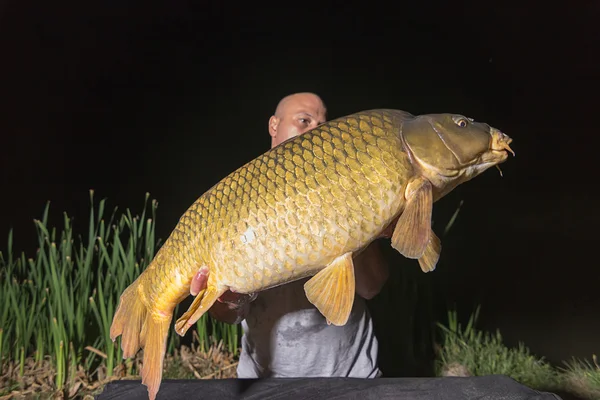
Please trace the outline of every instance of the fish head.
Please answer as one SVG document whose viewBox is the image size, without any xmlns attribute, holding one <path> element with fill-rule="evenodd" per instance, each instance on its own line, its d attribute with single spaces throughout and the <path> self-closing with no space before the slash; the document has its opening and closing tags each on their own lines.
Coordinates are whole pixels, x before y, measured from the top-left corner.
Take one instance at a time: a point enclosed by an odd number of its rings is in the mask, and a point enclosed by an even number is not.
<svg viewBox="0 0 600 400">
<path fill-rule="evenodd" d="M 430 180 L 437 192 L 438 198 L 444 195 L 460 184 L 472 179 L 491 167 L 499 165 L 507 160 L 509 152 L 515 155 L 509 145 L 513 140 L 501 131 L 489 125 L 458 114 L 425 114 L 404 121 L 401 131 L 402 138 L 406 146 L 413 163 L 422 174 Z"/>
</svg>

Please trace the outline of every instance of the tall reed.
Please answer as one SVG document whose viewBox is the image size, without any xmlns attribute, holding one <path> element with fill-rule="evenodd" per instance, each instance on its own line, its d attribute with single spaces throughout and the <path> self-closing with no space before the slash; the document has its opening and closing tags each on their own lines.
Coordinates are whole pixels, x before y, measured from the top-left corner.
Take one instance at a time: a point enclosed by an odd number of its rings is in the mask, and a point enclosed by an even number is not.
<svg viewBox="0 0 600 400">
<path fill-rule="evenodd" d="M 101 200 L 94 205 L 94 191 L 89 192 L 91 206 L 86 235 L 77 235 L 73 222 L 65 212 L 61 231 L 49 223 L 49 202 L 45 207 L 42 218 L 33 222 L 38 238 L 38 249 L 32 257 L 27 258 L 23 252 L 18 258 L 13 254 L 14 242 L 13 232 L 9 231 L 7 252 L 0 252 L 0 373 L 10 365 L 17 365 L 22 376 L 27 362 L 41 363 L 48 360 L 54 373 L 54 385 L 60 390 L 72 383 L 78 367 L 82 366 L 89 376 L 111 376 L 115 371 L 115 367 L 123 362 L 119 338 L 114 344 L 109 336 L 109 330 L 119 297 L 126 287 L 133 282 L 152 260 L 161 242 L 155 238 L 157 202 L 153 199 L 149 209 L 147 193 L 141 215 L 132 215 L 129 209 L 118 215 L 116 206 L 110 215 L 106 216 L 106 199 Z M 209 348 L 214 341 L 223 341 L 232 353 L 237 352 L 239 326 L 233 326 L 210 320 L 206 314 L 197 324 L 201 347 Z M 179 337 L 170 329 L 168 351 L 173 352 L 179 345 Z M 137 374 L 131 363 L 126 370 L 130 373 Z M 205 329 L 212 327 L 210 334 Z"/>
</svg>

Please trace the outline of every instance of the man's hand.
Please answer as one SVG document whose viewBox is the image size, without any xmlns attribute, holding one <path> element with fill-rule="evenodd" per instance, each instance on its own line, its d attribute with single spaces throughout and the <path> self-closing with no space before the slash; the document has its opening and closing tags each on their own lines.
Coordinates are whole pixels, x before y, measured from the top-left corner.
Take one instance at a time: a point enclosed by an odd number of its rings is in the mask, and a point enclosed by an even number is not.
<svg viewBox="0 0 600 400">
<path fill-rule="evenodd" d="M 236 321 L 246 313 L 242 309 L 248 304 L 256 299 L 257 293 L 247 294 L 236 293 L 228 290 L 222 296 L 218 298 L 216 303 L 211 308 L 211 315 L 216 318 L 225 322 Z M 207 283 L 209 270 L 206 266 L 200 268 L 192 280 L 190 287 L 190 295 L 195 296 L 207 287 Z M 233 313 L 236 316 L 229 315 Z"/>
<path fill-rule="evenodd" d="M 231 309 L 239 308 L 250 302 L 254 301 L 258 295 L 256 293 L 248 294 L 242 294 L 233 292 L 228 289 L 222 296 L 217 299 L 218 302 L 227 304 Z"/>
<path fill-rule="evenodd" d="M 190 294 L 195 297 L 198 293 L 206 288 L 207 284 L 209 269 L 205 266 L 201 267 L 192 280 L 190 288 Z"/>
</svg>

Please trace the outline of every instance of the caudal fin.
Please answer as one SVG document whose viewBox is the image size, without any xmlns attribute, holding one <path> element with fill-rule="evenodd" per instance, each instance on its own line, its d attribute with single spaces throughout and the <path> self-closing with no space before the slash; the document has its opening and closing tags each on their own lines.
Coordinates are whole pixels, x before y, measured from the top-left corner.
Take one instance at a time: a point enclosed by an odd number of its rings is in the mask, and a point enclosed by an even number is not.
<svg viewBox="0 0 600 400">
<path fill-rule="evenodd" d="M 172 316 L 160 315 L 148 311 L 138 292 L 139 282 L 135 282 L 122 293 L 110 330 L 110 336 L 114 343 L 118 336 L 122 334 L 121 346 L 123 353 L 123 358 L 128 358 L 134 356 L 140 348 L 143 349 L 142 383 L 147 386 L 150 400 L 154 400 L 159 389 L 162 377 L 164 358 L 168 333 Z"/>
<path fill-rule="evenodd" d="M 144 350 L 143 359 L 143 365 L 141 373 L 142 379 L 142 384 L 147 386 L 150 400 L 154 400 L 161 384 L 163 369 L 163 365 L 166 348 L 169 326 L 170 328 L 171 317 L 165 318 L 158 318 L 155 315 L 149 314 L 144 325 L 144 342 L 142 345 Z"/>
<path fill-rule="evenodd" d="M 123 292 L 120 298 L 119 304 L 116 310 L 110 330 L 110 336 L 113 343 L 119 335 L 122 335 L 121 347 L 123 351 L 123 359 L 133 357 L 141 347 L 140 338 L 140 334 L 147 314 L 147 310 L 140 298 L 138 292 L 139 283 L 135 282 Z"/>
</svg>

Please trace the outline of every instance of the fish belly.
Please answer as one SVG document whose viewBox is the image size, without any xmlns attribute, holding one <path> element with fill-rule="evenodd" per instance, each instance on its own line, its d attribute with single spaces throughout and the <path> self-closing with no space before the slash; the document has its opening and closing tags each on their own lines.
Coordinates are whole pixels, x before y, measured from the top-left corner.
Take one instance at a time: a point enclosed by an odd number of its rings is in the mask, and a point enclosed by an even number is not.
<svg viewBox="0 0 600 400">
<path fill-rule="evenodd" d="M 236 292 L 247 293 L 263 290 L 308 276 L 312 276 L 340 255 L 359 250 L 371 242 L 394 216 L 400 204 L 390 193 L 388 197 L 390 202 L 380 207 L 377 216 L 372 212 L 366 215 L 357 213 L 354 217 L 335 212 L 331 214 L 327 212 L 327 207 L 311 208 L 307 211 L 306 218 L 299 219 L 297 224 L 286 224 L 290 214 L 273 215 L 274 222 L 250 225 L 242 232 L 236 232 L 240 236 L 233 238 L 234 250 L 229 252 L 220 246 L 215 249 L 215 261 L 227 267 L 220 276 L 220 282 Z M 294 211 L 296 206 L 291 198 L 287 205 Z"/>
</svg>

